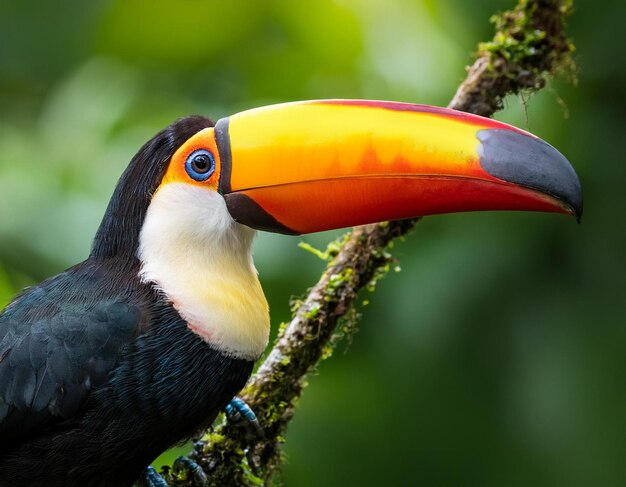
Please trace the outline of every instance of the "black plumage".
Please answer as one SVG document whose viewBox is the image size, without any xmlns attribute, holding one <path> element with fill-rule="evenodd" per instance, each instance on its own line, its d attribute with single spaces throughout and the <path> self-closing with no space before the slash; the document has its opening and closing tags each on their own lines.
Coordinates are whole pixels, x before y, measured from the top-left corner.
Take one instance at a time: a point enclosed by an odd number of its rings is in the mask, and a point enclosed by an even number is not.
<svg viewBox="0 0 626 487">
<path fill-rule="evenodd" d="M 176 122 L 149 141 L 133 159 L 119 182 L 96 236 L 89 259 L 23 292 L 0 315 L 0 486 L 130 485 L 153 459 L 169 446 L 190 436 L 199 428 L 212 422 L 216 415 L 243 386 L 254 366 L 251 361 L 228 357 L 216 350 L 191 331 L 166 297 L 151 285 L 141 282 L 138 276 L 140 264 L 136 255 L 141 226 L 152 195 L 161 180 L 174 151 L 193 134 L 213 124 L 203 117 L 190 117 Z"/>
</svg>

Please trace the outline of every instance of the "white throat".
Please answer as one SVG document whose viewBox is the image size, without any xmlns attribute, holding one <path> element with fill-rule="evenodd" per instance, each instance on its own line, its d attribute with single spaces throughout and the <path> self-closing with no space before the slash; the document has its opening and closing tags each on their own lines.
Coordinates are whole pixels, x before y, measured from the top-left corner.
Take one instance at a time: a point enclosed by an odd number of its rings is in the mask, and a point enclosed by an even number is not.
<svg viewBox="0 0 626 487">
<path fill-rule="evenodd" d="M 161 187 L 152 198 L 141 230 L 138 256 L 142 264 L 140 275 L 143 281 L 152 283 L 164 292 L 180 315 L 188 322 L 188 327 L 217 349 L 233 357 L 256 360 L 266 347 L 269 334 L 269 317 L 268 306 L 252 261 L 251 247 L 255 231 L 234 221 L 229 214 L 223 197 L 214 191 L 182 183 L 169 183 Z"/>
</svg>

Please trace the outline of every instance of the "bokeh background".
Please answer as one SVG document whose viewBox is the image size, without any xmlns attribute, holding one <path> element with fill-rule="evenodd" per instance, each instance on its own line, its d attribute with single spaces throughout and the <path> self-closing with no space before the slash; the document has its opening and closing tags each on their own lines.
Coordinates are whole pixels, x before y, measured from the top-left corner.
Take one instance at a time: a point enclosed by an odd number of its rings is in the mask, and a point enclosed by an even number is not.
<svg viewBox="0 0 626 487">
<path fill-rule="evenodd" d="M 578 86 L 558 80 L 535 97 L 511 97 L 497 118 L 528 129 L 560 148 L 575 165 L 583 183 L 586 203 L 582 225 L 557 215 L 509 213 L 460 214 L 427 218 L 395 251 L 403 271 L 391 273 L 366 300 L 359 332 L 313 375 L 287 435 L 285 468 L 279 482 L 287 486 L 349 485 L 626 486 L 626 163 L 624 159 L 626 55 L 625 8 L 621 0 L 578 1 L 569 28 L 577 47 Z M 327 97 L 387 99 L 444 106 L 451 98 L 478 41 L 491 38 L 490 14 L 513 6 L 514 0 L 432 0 L 204 1 L 83 1 L 3 0 L 0 6 L 0 303 L 5 304 L 15 292 L 84 258 L 117 178 L 140 145 L 175 118 L 196 112 L 218 118 L 243 109 L 276 102 Z M 304 293 L 321 272 L 324 263 L 296 246 L 302 240 L 322 248 L 336 233 L 298 237 L 259 235 L 254 253 L 271 308 L 274 327 L 289 317 L 289 297 Z"/>
</svg>

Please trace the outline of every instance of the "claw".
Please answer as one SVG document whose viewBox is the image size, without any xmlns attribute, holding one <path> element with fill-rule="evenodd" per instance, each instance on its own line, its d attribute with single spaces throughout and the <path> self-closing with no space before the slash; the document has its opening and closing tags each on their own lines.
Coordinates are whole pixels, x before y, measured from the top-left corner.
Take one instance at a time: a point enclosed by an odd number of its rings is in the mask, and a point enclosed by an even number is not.
<svg viewBox="0 0 626 487">
<path fill-rule="evenodd" d="M 264 434 L 262 427 L 261 427 L 255 414 L 245 401 L 238 397 L 234 397 L 226 407 L 224 410 L 229 421 L 235 424 L 239 424 L 245 428 L 247 439 L 262 438 Z"/>
<path fill-rule="evenodd" d="M 144 472 L 142 479 L 145 486 L 150 487 L 168 487 L 167 483 L 156 470 L 153 466 L 148 466 Z"/>
<path fill-rule="evenodd" d="M 252 422 L 256 421 L 258 422 L 257 418 L 255 414 L 245 401 L 238 397 L 234 397 L 229 404 L 225 407 L 225 411 L 230 421 L 234 422 L 238 422 L 244 420 Z"/>
<path fill-rule="evenodd" d="M 203 469 L 194 461 L 189 458 L 184 456 L 180 456 L 174 461 L 173 468 L 175 472 L 185 471 L 191 474 L 190 481 L 191 479 L 193 487 L 204 487 L 208 485 L 208 479 Z"/>
</svg>

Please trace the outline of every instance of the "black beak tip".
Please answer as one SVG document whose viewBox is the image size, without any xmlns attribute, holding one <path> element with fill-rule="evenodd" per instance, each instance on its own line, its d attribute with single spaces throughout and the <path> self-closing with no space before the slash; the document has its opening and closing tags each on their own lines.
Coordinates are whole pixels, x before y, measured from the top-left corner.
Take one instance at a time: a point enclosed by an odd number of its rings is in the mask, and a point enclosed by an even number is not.
<svg viewBox="0 0 626 487">
<path fill-rule="evenodd" d="M 477 136 L 481 143 L 479 147 L 480 162 L 483 169 L 490 174 L 500 179 L 536 190 L 549 195 L 560 201 L 576 218 L 579 223 L 582 217 L 583 209 L 583 198 L 581 184 L 575 171 L 567 159 L 556 149 L 541 139 L 514 130 L 500 129 L 485 129 L 478 132 Z"/>
</svg>

